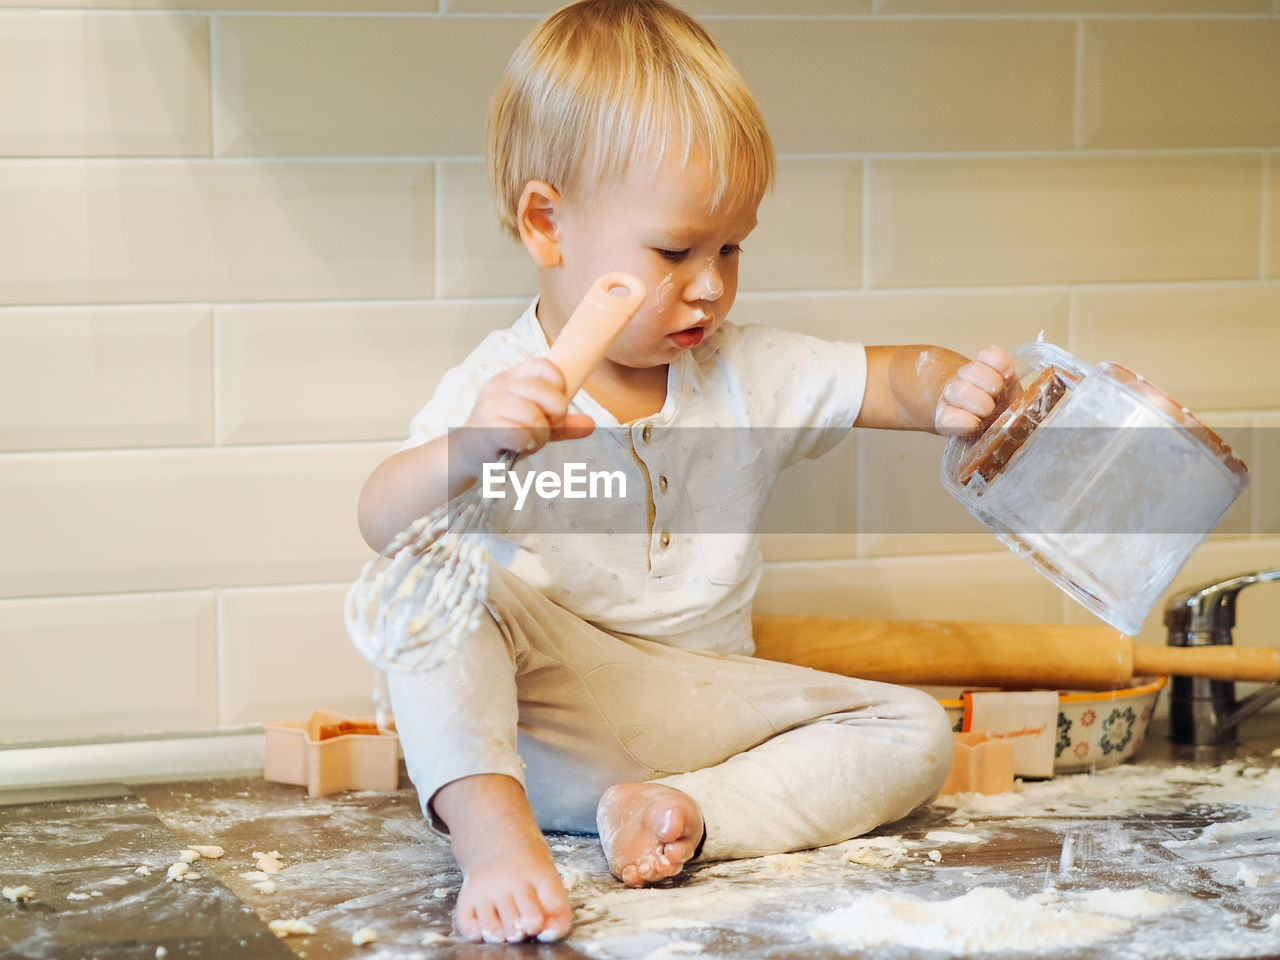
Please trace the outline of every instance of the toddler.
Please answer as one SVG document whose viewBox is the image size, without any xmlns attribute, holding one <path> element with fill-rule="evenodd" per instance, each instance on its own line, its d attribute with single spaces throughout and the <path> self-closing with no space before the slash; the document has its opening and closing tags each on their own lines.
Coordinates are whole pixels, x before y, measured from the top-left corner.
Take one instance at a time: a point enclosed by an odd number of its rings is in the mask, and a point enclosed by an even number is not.
<svg viewBox="0 0 1280 960">
<path fill-rule="evenodd" d="M 752 94 L 712 38 L 691 18 L 661 0 L 581 0 L 546 19 L 511 56 L 490 113 L 486 153 L 502 224 L 523 245 L 538 270 L 539 295 L 510 328 L 493 333 L 443 380 L 413 423 L 410 441 L 375 469 L 361 493 L 358 519 L 367 542 L 380 550 L 408 523 L 471 486 L 508 450 L 526 451 L 525 465 L 589 442 L 591 462 L 628 480 L 628 495 L 606 522 L 574 523 L 570 500 L 516 511 L 509 496 L 495 513 L 495 525 L 519 550 L 493 569 L 481 625 L 441 667 L 390 675 L 392 703 L 409 770 L 430 826 L 449 838 L 464 879 L 454 912 L 459 935 L 484 941 L 558 940 L 571 930 L 571 906 L 541 830 L 597 832 L 611 871 L 625 884 L 638 887 L 674 876 L 690 861 L 760 856 L 843 841 L 904 815 L 936 794 L 948 770 L 952 738 L 942 707 L 918 691 L 751 658 L 750 605 L 763 565 L 752 531 L 779 469 L 830 449 L 851 427 L 902 428 L 965 435 L 992 416 L 1014 375 L 1007 353 L 988 347 L 972 361 L 941 348 L 833 343 L 772 328 L 731 325 L 741 251 L 775 173 L 773 147 Z M 575 398 L 566 397 L 563 378 L 545 354 L 595 278 L 611 271 L 629 272 L 646 284 L 648 298 Z M 733 458 L 712 457 L 684 426 L 732 439 Z"/>
</svg>

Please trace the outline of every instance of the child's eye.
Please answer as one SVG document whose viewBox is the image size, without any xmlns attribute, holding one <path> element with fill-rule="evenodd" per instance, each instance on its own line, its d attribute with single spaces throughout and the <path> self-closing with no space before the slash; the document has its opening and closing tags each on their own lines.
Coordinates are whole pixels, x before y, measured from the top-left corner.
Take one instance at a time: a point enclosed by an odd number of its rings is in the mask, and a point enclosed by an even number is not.
<svg viewBox="0 0 1280 960">
<path fill-rule="evenodd" d="M 722 247 L 720 252 L 722 256 L 726 257 L 739 255 L 742 251 L 742 246 L 739 244 L 729 244 Z"/>
<path fill-rule="evenodd" d="M 687 255 L 689 251 L 687 249 L 681 250 L 659 249 L 656 252 L 665 260 L 672 262 L 678 262 L 684 259 Z"/>
</svg>

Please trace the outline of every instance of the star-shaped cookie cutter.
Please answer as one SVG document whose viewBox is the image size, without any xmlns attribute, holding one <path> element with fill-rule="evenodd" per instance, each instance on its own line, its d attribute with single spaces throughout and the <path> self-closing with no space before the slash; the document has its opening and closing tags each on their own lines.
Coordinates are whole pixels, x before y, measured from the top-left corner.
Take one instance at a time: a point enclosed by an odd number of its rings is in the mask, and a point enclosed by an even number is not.
<svg viewBox="0 0 1280 960">
<path fill-rule="evenodd" d="M 352 717 L 317 708 L 304 723 L 265 723 L 266 741 L 263 774 L 266 780 L 308 787 L 309 796 L 314 798 L 350 789 L 391 791 L 397 789 L 399 780 L 398 737 L 395 732 L 377 727 L 373 717 Z"/>
</svg>

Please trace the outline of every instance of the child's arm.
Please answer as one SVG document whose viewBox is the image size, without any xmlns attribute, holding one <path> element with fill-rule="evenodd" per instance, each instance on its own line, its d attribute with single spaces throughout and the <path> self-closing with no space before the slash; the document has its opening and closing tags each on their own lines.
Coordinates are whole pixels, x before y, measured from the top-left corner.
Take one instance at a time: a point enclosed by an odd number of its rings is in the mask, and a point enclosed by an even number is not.
<svg viewBox="0 0 1280 960">
<path fill-rule="evenodd" d="M 945 435 L 966 435 L 977 431 L 1007 398 L 1006 392 L 1016 381 L 1012 359 L 1002 348 L 986 347 L 972 360 L 947 349 L 931 346 L 867 346 L 867 381 L 865 395 L 855 426 L 880 428 L 925 430 Z"/>
<path fill-rule="evenodd" d="M 377 466 L 362 488 L 358 505 L 358 525 L 367 543 L 379 552 L 403 529 L 420 517 L 466 490 L 480 475 L 485 463 L 499 461 L 506 450 L 533 452 L 550 441 L 588 436 L 594 425 L 588 416 L 568 413 L 563 373 L 546 358 L 531 359 L 491 378 L 480 391 L 464 427 L 469 428 L 393 454 Z"/>
</svg>

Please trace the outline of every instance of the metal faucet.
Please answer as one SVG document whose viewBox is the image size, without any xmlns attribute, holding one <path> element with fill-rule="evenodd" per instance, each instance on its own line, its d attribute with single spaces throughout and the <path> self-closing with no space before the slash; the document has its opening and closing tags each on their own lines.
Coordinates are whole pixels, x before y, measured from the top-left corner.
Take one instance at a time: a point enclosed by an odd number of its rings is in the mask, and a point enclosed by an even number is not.
<svg viewBox="0 0 1280 960">
<path fill-rule="evenodd" d="M 1280 695 L 1280 680 L 1259 689 L 1241 702 L 1236 702 L 1234 682 L 1213 680 L 1200 677 L 1173 676 L 1169 701 L 1170 739 L 1173 743 L 1201 746 L 1231 746 L 1238 743 L 1238 725 Z M 1168 631 L 1167 643 L 1174 646 L 1231 645 L 1237 595 L 1245 587 L 1266 581 L 1280 580 L 1280 566 L 1219 581 L 1175 595 L 1166 605 L 1163 619 Z"/>
</svg>

